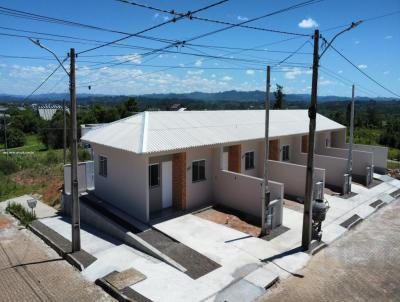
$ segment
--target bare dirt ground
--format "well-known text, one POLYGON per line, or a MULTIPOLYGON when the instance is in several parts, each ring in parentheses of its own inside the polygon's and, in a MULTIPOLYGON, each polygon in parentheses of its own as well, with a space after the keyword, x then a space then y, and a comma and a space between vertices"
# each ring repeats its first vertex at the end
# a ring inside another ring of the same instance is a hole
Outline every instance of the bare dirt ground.
POLYGON ((234 214, 228 213, 218 209, 211 208, 196 214, 195 215, 204 219, 218 223, 237 230, 251 235, 257 237, 259 236, 261 229, 260 227, 256 226, 245 221, 234 214))
POLYGON ((115 301, 107 294, 94 284, 83 279, 78 271, 70 265, 44 243, 29 231, 17 225, 15 220, 11 216, 0 213, 0 301, 94 301, 115 301))
POLYGON ((305 278, 291 277, 279 283, 264 296, 257 301, 275 302, 288 301, 298 302, 311 301, 400 301, 400 199, 381 209, 331 245, 312 257, 309 264, 302 270, 296 273, 302 274, 305 278))

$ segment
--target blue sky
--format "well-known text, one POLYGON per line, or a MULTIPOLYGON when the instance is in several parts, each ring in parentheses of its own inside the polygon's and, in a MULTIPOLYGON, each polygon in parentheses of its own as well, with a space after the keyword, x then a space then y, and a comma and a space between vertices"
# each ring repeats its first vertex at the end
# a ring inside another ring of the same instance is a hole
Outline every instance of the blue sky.
MULTIPOLYGON (((170 48, 168 53, 159 53, 149 56, 141 56, 146 50, 121 47, 105 47, 77 57, 77 93, 122 94, 132 94, 203 91, 208 92, 231 90, 263 90, 265 86, 265 66, 268 61, 273 66, 289 54, 278 51, 293 51, 305 44, 301 50, 287 61, 288 65, 272 68, 272 85, 282 84, 286 93, 310 93, 311 79, 312 45, 305 42, 309 37, 297 37, 288 41, 282 41, 294 36, 239 28, 233 28, 216 34, 193 41, 184 48, 170 48), (122 62, 128 60, 130 64, 122 64, 112 67, 98 62, 122 62), (215 46, 257 49, 248 51, 219 48, 215 46), (203 54, 224 57, 229 59, 201 58, 203 54), (167 69, 163 66, 181 67, 167 69), (182 52, 197 54, 187 55, 182 52)), ((111 41, 124 36, 119 34, 23 19, 0 14, 0 77, 0 93, 27 95, 41 83, 57 66, 50 58, 49 54, 24 38, 11 37, 3 34, 25 35, 46 38, 42 35, 18 32, 12 29, 41 32, 104 41, 111 41), (26 56, 40 59, 7 58, 3 56, 26 56)), ((366 72, 395 92, 400 93, 400 13, 365 22, 355 29, 342 35, 335 41, 334 46, 366 72)), ((0 6, 125 32, 134 33, 167 20, 171 16, 111 0, 60 1, 56 0, 0 0, 0 6)), ((327 0, 250 23, 248 25, 306 34, 311 34, 317 26, 328 40, 342 28, 329 31, 325 29, 348 24, 353 21, 375 17, 400 10, 400 0, 345 0, 327 0)), ((351 95, 351 82, 356 82, 358 96, 393 96, 365 77, 331 50, 327 50, 320 63, 319 95, 351 95)), ((199 13, 198 16, 235 23, 302 2, 292 1, 230 0, 228 2, 199 13)), ((186 19, 149 31, 146 35, 159 38, 181 41, 225 26, 195 20, 186 19)), ((138 2, 180 12, 200 8, 216 1, 174 1, 138 0, 138 2)), ((36 93, 63 92, 68 91, 68 79, 61 69, 36 93)), ((54 41, 41 39, 42 43, 53 50, 61 57, 65 56, 71 46, 78 52, 95 46, 88 44, 54 41)), ((162 48, 166 43, 132 37, 122 42, 137 47, 162 48)))

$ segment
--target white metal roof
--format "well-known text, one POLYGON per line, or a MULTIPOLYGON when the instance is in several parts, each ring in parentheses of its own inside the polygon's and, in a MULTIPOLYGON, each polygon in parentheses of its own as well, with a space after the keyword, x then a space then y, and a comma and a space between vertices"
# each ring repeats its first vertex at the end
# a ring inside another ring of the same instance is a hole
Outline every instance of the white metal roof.
MULTIPOLYGON (((140 154, 169 151, 188 148, 237 142, 264 138, 265 126, 265 110, 221 110, 219 111, 166 111, 144 112, 103 126, 93 130, 82 137, 83 141, 112 147, 140 154)), ((308 133, 309 125, 308 110, 270 110, 269 138, 308 133)), ((344 129, 344 126, 318 114, 317 116, 316 131, 344 129)))

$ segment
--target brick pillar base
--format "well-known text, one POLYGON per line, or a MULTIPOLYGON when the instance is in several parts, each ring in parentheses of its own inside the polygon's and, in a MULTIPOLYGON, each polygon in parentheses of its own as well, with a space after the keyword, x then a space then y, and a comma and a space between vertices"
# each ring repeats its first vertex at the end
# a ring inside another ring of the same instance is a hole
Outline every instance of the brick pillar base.
POLYGON ((173 206, 177 209, 183 210, 186 209, 186 152, 182 153, 178 153, 173 155, 172 166, 172 171, 173 185, 172 189, 173 201, 173 206))
POLYGON ((232 145, 234 146, 229 146, 228 157, 228 170, 234 172, 240 173, 241 171, 241 145, 232 145))

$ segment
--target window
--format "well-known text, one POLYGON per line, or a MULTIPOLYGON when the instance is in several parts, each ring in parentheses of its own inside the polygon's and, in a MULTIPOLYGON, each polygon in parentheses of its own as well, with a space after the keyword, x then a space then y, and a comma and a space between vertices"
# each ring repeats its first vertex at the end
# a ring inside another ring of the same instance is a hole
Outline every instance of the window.
POLYGON ((254 164, 254 151, 250 151, 252 152, 246 152, 245 155, 245 170, 254 169, 255 165, 254 164))
POLYGON ((325 140, 325 147, 329 147, 329 140, 327 137, 325 140))
POLYGON ((282 161, 288 161, 289 159, 289 145, 286 145, 282 146, 282 161))
POLYGON ((107 177, 107 158, 103 156, 99 156, 99 175, 105 177, 107 177))
POLYGON ((197 160, 199 161, 194 161, 192 164, 192 182, 202 181, 206 179, 205 176, 205 160, 197 160))
POLYGON ((149 166, 149 186, 152 187, 156 187, 160 185, 160 177, 159 168, 159 164, 153 164, 149 166))

